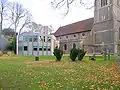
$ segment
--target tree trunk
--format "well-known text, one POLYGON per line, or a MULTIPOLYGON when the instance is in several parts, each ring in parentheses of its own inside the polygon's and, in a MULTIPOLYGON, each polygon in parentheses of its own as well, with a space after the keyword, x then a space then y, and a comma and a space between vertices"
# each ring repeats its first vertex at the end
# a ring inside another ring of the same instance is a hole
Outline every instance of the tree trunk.
POLYGON ((2 32, 2 28, 3 20, 3 12, 1 10, 1 16, 0 27, 0 36, 2 32))

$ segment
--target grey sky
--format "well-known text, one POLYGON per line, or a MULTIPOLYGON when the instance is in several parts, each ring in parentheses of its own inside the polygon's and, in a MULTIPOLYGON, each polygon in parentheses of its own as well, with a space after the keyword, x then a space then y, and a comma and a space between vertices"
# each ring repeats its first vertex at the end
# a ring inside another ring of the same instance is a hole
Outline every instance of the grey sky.
MULTIPOLYGON (((52 8, 50 4, 51 3, 49 2, 53 0, 9 0, 10 1, 18 1, 20 3, 32 13, 34 21, 39 24, 46 25, 52 25, 55 30, 57 30, 58 27, 72 23, 85 19, 92 17, 93 17, 93 11, 95 10, 91 9, 84 9, 86 8, 82 6, 80 7, 78 3, 79 0, 76 0, 76 1, 72 6, 70 9, 70 10, 69 14, 65 17, 63 19, 63 15, 62 15, 65 11, 64 7, 63 9, 62 7, 60 10, 52 8)), ((90 5, 94 5, 93 4, 93 2, 94 0, 83 0, 86 1, 92 3, 92 4, 91 4, 90 5)), ((89 4, 88 3, 87 8, 88 6, 89 8, 89 4)))

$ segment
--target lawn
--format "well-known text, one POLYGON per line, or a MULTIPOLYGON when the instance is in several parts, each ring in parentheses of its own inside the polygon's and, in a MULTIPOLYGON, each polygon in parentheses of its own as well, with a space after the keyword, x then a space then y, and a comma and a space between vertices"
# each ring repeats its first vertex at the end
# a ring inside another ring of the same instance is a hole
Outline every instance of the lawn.
POLYGON ((96 61, 92 61, 88 60, 88 57, 85 57, 83 61, 79 61, 73 62, 66 56, 63 57, 61 62, 57 62, 55 61, 55 57, 51 56, 42 56, 40 57, 40 61, 34 61, 34 57, 28 57, 16 56, 14 57, 0 57, 0 86, 2 90, 120 90, 120 72, 117 70, 115 62, 115 57, 111 57, 111 60, 107 61, 109 60, 104 61, 101 57, 98 57, 96 61))

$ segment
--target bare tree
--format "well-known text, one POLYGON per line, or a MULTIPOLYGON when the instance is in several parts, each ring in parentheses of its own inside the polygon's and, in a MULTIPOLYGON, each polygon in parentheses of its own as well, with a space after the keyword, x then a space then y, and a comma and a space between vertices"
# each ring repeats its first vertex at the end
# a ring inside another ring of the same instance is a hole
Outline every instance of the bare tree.
MULTIPOLYGON (((52 7, 56 8, 60 9, 58 8, 66 7, 67 8, 64 15, 65 16, 68 14, 71 6, 75 1, 78 1, 78 0, 53 0, 51 3, 52 7)), ((86 6, 91 3, 85 2, 85 0, 79 0, 79 3, 80 6, 84 6, 86 9, 90 9, 93 8, 93 5, 89 6, 86 6)))
POLYGON ((0 0, 0 35, 2 30, 3 30, 3 22, 5 14, 5 12, 7 5, 7 0, 0 0))
POLYGON ((10 23, 10 27, 14 28, 14 29, 16 33, 18 29, 19 33, 20 34, 24 27, 30 23, 32 18, 32 16, 28 10, 26 9, 20 4, 16 2, 12 2, 14 3, 11 3, 9 7, 10 11, 10 17, 9 15, 10 23))

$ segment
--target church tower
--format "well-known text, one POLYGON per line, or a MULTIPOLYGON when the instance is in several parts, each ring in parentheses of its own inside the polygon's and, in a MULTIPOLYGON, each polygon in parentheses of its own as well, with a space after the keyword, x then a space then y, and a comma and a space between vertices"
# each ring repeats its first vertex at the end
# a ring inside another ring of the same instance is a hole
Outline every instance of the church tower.
POLYGON ((115 53, 113 54, 117 53, 117 40, 120 39, 120 0, 95 0, 94 7, 95 5, 94 14, 94 22, 92 32, 93 30, 93 41, 94 45, 98 46, 102 46, 100 47, 95 48, 95 50, 93 50, 97 53, 100 53, 102 51, 103 47, 102 45, 105 45, 104 48, 109 49, 111 53, 115 53))

